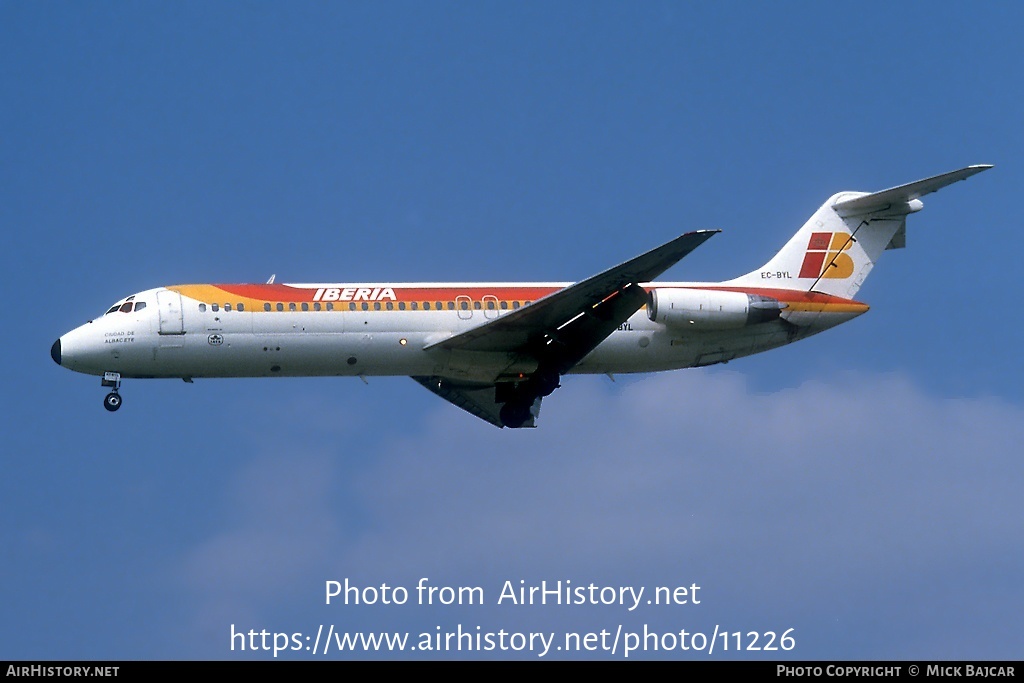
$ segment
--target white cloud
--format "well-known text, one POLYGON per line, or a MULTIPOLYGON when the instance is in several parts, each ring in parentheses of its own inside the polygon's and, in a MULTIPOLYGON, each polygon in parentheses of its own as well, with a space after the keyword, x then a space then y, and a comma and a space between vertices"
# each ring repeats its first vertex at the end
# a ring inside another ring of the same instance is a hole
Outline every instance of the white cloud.
MULTIPOLYGON (((972 657, 1011 657, 1020 622, 997 605, 1022 601, 1016 578, 1023 568, 1018 484, 1024 471, 1017 444, 1024 441, 1024 412, 1020 407, 985 398, 942 399, 926 396, 900 377, 845 374, 767 395, 752 391, 741 374, 688 370, 608 387, 606 379, 574 378, 545 402, 540 429, 516 432, 494 429, 449 406, 439 404, 419 434, 387 437, 357 466, 331 455, 323 443, 296 444, 291 452, 316 451, 315 458, 269 453, 240 473, 230 495, 239 514, 185 559, 188 590, 201 606, 218 605, 213 623, 228 611, 267 618, 283 609, 314 607, 307 587, 347 576, 410 585, 423 575, 438 584, 480 585, 494 598, 505 579, 594 581, 615 584, 702 584, 706 600, 700 611, 649 612, 638 618, 661 623, 731 621, 730 630, 799 626, 805 657, 947 657, 953 644, 972 657), (979 606, 980 612, 952 619, 942 605, 979 606)), ((543 624, 575 623, 590 613, 567 608, 544 614, 543 624)), ((497 609, 479 619, 529 622, 530 614, 497 609)))

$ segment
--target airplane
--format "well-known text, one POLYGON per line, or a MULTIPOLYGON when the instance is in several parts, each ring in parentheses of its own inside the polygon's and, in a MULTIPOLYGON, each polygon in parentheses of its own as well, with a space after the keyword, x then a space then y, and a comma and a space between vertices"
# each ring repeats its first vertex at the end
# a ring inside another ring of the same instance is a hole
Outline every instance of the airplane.
POLYGON ((708 366, 786 345, 842 324, 866 312, 870 306, 853 299, 883 251, 905 247, 906 216, 923 208, 921 197, 988 169, 992 165, 975 165, 878 192, 840 192, 830 197, 770 261, 755 271, 723 282, 654 282, 656 278, 719 231, 701 230, 687 233, 619 265, 576 283, 363 283, 275 284, 273 277, 265 284, 194 284, 160 287, 132 294, 110 307, 103 315, 61 336, 50 348, 53 361, 73 371, 100 376, 108 412, 121 408, 120 381, 129 378, 179 378, 328 376, 408 376, 438 396, 497 427, 535 428, 542 400, 558 388, 564 375, 635 373, 708 366))

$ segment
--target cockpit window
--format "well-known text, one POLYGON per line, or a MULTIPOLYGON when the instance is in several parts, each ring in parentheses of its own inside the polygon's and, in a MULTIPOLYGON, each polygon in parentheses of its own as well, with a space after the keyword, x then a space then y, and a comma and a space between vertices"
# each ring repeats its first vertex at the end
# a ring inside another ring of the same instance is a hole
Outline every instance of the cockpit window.
POLYGON ((145 302, 140 301, 135 303, 135 307, 134 308, 135 312, 138 312, 146 308, 146 302, 145 302))
POLYGON ((128 313, 132 311, 133 305, 131 302, 127 302, 122 305, 119 309, 122 313, 128 313))
POLYGON ((113 305, 104 315, 109 314, 115 312, 119 309, 120 305, 113 305))

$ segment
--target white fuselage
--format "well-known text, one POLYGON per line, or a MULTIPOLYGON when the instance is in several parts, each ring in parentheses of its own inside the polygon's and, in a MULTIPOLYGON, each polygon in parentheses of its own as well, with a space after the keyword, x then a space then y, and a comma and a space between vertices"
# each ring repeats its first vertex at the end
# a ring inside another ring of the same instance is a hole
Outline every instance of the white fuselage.
MULTIPOLYGON (((421 375, 484 383, 531 374, 536 368, 536 359, 509 353, 461 351, 423 348, 509 313, 562 288, 569 283, 481 283, 431 284, 187 285, 141 291, 111 308, 106 314, 60 337, 53 360, 72 370, 97 375, 115 371, 125 378, 421 375)), ((868 310, 866 305, 847 300, 818 300, 805 292, 744 289, 768 293, 787 304, 782 316, 774 321, 723 329, 696 321, 688 325, 667 325, 652 321, 642 307, 575 366, 571 373, 626 373, 659 371, 712 364, 774 348, 840 324, 868 310)), ((644 285, 646 289, 736 290, 717 283, 661 283, 644 285)))

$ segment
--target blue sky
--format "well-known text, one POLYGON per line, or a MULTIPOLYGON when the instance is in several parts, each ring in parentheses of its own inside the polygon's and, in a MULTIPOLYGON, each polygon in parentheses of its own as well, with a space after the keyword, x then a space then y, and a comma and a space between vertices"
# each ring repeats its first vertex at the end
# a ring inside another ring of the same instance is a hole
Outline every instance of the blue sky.
POLYGON ((322 624, 345 630, 434 631, 436 626, 560 632, 613 629, 795 631, 792 653, 733 652, 739 658, 1020 659, 1024 610, 1020 450, 1024 429, 1017 256, 1023 243, 1012 202, 1021 187, 1020 5, 1012 3, 742 3, 48 3, 0 3, 0 218, 8 241, 0 277, 13 302, 6 324, 9 389, 3 416, 1 659, 232 659, 230 628, 309 633, 322 624), (977 163, 997 168, 933 195, 908 223, 908 249, 886 253, 859 294, 871 313, 799 344, 717 368, 618 379, 574 377, 546 402, 538 431, 494 430, 403 379, 127 381, 123 410, 107 415, 98 381, 54 366, 47 352, 53 340, 131 292, 175 283, 277 281, 581 280, 690 229, 724 229, 667 274, 678 280, 728 279, 765 263, 826 198, 838 190, 877 190, 977 163), (701 605, 648 608, 495 605, 504 580, 617 586, 702 585, 701 605), (465 607, 324 605, 324 582, 347 578, 363 584, 481 586, 488 604, 465 607))

